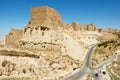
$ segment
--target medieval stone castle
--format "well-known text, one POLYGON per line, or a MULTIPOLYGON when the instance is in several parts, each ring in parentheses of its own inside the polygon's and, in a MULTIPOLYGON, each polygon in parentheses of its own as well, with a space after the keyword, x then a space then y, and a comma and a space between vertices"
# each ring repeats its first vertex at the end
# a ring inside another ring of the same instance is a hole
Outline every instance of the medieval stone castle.
MULTIPOLYGON (((32 8, 31 13, 31 18, 30 20, 23 30, 11 29, 10 33, 6 36, 6 46, 9 47, 15 47, 25 49, 30 49, 44 51, 50 51, 52 50, 68 54, 74 57, 76 57, 80 58, 81 55, 83 56, 82 52, 85 52, 87 47, 88 46, 95 43, 99 43, 98 42, 97 38, 102 35, 98 32, 102 32, 102 29, 101 31, 94 26, 96 25, 91 24, 87 24, 83 26, 82 26, 76 22, 74 22, 71 24, 67 24, 62 22, 61 16, 59 15, 57 11, 52 8, 46 7, 48 6, 45 6, 41 7, 36 7, 32 8), (82 54, 79 56, 75 54, 79 54, 81 53, 82 54)), ((115 38, 119 37, 116 34, 115 38)))

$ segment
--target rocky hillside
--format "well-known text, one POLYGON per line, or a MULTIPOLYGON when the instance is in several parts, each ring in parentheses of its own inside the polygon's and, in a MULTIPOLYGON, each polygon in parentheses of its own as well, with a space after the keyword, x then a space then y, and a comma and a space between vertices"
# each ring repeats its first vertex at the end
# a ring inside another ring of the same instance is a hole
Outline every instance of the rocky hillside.
MULTIPOLYGON (((120 40, 109 40, 111 41, 106 41, 99 44, 95 51, 95 52, 92 57, 93 61, 92 60, 93 66, 95 66, 100 63, 110 58, 111 58, 115 51, 120 50, 120 40)), ((107 69, 109 73, 109 75, 113 76, 111 77, 115 79, 113 80, 120 80, 120 65, 119 67, 120 63, 120 57, 119 55, 117 61, 112 62, 112 65, 111 63, 108 67, 107 65, 107 69)))
MULTIPOLYGON (((30 53, 25 52, 21 51, 22 52, 18 51, 14 51, 8 50, 10 51, 4 50, 0 50, 0 80, 17 80, 15 79, 20 80, 51 80, 61 78, 68 74, 72 72, 81 66, 81 64, 80 62, 73 59, 67 55, 62 55, 61 53, 51 52, 53 51, 39 53, 39 55, 38 57, 38 55, 34 55, 30 53)), ((34 54, 38 54, 38 53, 34 53, 34 54)))
MULTIPOLYGON (((14 80, 22 79, 41 80, 50 80, 57 79, 61 78, 70 73, 71 73, 78 68, 80 68, 85 59, 85 57, 89 48, 89 46, 95 44, 99 43, 99 41, 110 40, 108 39, 112 39, 114 40, 100 43, 95 51, 95 53, 93 56, 93 65, 96 65, 111 57, 116 50, 120 49, 120 41, 117 40, 120 38, 120 36, 116 33, 117 31, 113 29, 97 29, 95 25, 91 24, 81 25, 76 22, 74 22, 71 24, 64 23, 62 22, 62 18, 58 12, 54 9, 46 6, 42 6, 44 7, 35 7, 31 9, 31 16, 29 21, 27 25, 22 29, 21 30, 17 29, 11 29, 9 33, 6 36, 5 41, 5 45, 1 45, 2 42, 0 42, 0 79, 5 80, 8 78, 14 80), (2 47, 6 48, 8 49, 3 49, 2 47), (12 50, 10 49, 8 48, 12 48, 12 50)), ((113 68, 109 71, 114 76, 117 76, 113 74, 120 74, 119 69, 118 64, 119 66, 119 61, 112 63, 116 66, 110 65, 109 68, 113 68)), ((118 75, 117 78, 119 77, 118 75)))

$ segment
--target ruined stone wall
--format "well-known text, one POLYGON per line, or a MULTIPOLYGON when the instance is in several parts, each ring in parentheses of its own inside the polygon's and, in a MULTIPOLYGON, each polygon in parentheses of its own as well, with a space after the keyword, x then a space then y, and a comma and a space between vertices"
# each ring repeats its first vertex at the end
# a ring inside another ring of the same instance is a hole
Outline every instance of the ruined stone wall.
POLYGON ((95 25, 91 24, 87 24, 84 26, 84 30, 91 31, 95 31, 96 29, 95 25))
POLYGON ((60 51, 60 46, 62 45, 60 45, 62 40, 61 39, 63 38, 61 33, 57 30, 52 30, 47 27, 39 26, 35 26, 31 27, 28 27, 23 30, 23 36, 20 42, 19 43, 20 47, 26 49, 41 50, 47 50, 45 51, 49 50, 60 51))
POLYGON ((16 46, 18 42, 22 37, 22 33, 23 31, 22 30, 12 29, 11 29, 9 34, 7 35, 6 36, 5 45, 9 47, 16 47, 16 46))
POLYGON ((58 12, 51 8, 46 7, 48 6, 44 6, 42 7, 36 7, 32 8, 31 13, 31 21, 30 22, 32 26, 39 25, 46 26, 53 29, 56 29, 60 26, 62 26, 61 16, 58 14, 58 12))
POLYGON ((46 27, 40 26, 32 26, 30 27, 25 29, 24 32, 23 36, 19 43, 20 46, 19 47, 23 49, 32 50, 44 52, 44 51, 47 52, 51 52, 51 51, 55 52, 59 52, 66 55, 70 55, 71 57, 79 60, 83 60, 84 56, 83 57, 83 53, 86 54, 86 50, 87 50, 84 45, 83 43, 82 45, 74 39, 73 38, 73 37, 69 35, 65 32, 60 30, 53 30, 46 27), (45 29, 41 29, 41 27, 43 28, 45 29))
POLYGON ((80 30, 80 26, 77 22, 73 22, 71 25, 74 31, 76 31, 80 30))

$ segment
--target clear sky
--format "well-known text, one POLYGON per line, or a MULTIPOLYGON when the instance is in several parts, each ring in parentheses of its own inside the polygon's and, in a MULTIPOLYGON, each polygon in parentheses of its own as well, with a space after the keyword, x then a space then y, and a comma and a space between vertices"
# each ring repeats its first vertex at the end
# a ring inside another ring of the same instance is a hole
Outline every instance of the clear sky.
POLYGON ((0 0, 0 36, 9 32, 10 28, 22 29, 27 24, 30 19, 30 11, 32 7, 39 6, 48 6, 57 10, 62 17, 62 21, 67 23, 71 23, 71 22, 75 21, 82 25, 89 23, 93 23, 94 24, 99 28, 113 28, 120 29, 120 0, 0 0))

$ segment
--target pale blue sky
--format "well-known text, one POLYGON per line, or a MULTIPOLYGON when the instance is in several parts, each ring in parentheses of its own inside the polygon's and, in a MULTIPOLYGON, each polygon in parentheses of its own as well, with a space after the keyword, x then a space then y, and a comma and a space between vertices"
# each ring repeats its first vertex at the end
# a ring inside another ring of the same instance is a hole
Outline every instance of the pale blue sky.
POLYGON ((89 23, 93 23, 94 24, 99 28, 113 28, 120 29, 120 0, 0 0, 0 36, 2 32, 2 35, 8 33, 10 29, 11 28, 22 29, 27 24, 30 19, 30 11, 32 7, 39 6, 47 6, 51 7, 55 9, 59 12, 62 17, 62 21, 67 23, 71 23, 71 22, 75 21, 82 25, 89 23))

